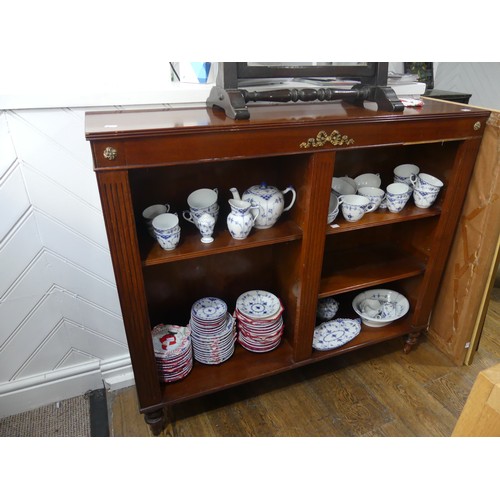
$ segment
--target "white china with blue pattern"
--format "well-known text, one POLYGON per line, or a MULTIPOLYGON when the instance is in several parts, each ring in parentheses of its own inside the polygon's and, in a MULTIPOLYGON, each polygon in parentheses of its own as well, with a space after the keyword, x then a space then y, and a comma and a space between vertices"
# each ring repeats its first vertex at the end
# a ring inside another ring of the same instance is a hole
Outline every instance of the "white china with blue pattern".
POLYGON ((331 187, 335 194, 338 196, 342 195, 355 194, 357 188, 356 183, 352 179, 345 177, 333 177, 332 180, 331 187))
POLYGON ((366 186, 359 188, 358 193, 359 195, 367 197, 373 205, 373 211, 379 208, 382 202, 385 200, 386 194, 384 190, 376 187, 366 186))
POLYGON ((416 175, 420 172, 420 168, 414 164, 401 164, 394 168, 393 172, 394 174, 394 183, 405 183, 412 187, 411 179, 412 175, 416 175))
POLYGON ((333 189, 332 188, 330 195, 328 214, 327 219, 327 223, 330 224, 335 220, 339 212, 339 202, 337 194, 335 193, 333 189))
POLYGON ((261 290, 250 290, 240 295, 236 302, 236 309, 238 311, 252 320, 268 319, 281 313, 283 308, 279 299, 277 296, 267 291, 261 290))
POLYGON ((377 327, 385 326, 401 318, 408 313, 410 307, 408 299, 403 295, 396 291, 388 289, 371 289, 357 295, 353 300, 352 305, 355 312, 360 316, 362 321, 366 326, 377 327))
POLYGON ((361 321, 359 318, 355 319, 350 319, 341 318, 325 322, 319 325, 314 329, 313 342, 313 348, 322 351, 334 349, 339 347, 349 342, 357 336, 361 330, 361 321))
POLYGON ((168 213, 164 213, 157 216, 153 219, 152 224, 156 238, 162 249, 170 251, 176 248, 179 243, 181 230, 179 224, 179 220, 177 214, 168 213))
MULTIPOLYGON (((254 226, 257 229, 263 229, 272 227, 283 213, 291 209, 295 202, 296 198, 296 192, 294 188, 290 186, 283 190, 281 190, 264 182, 259 185, 256 185, 249 188, 245 191, 241 197, 243 201, 249 202, 252 206, 257 206, 261 208, 258 216, 255 221, 254 226), (292 198, 289 204, 285 208, 285 201, 284 197, 287 193, 291 193, 292 198)), ((235 200, 240 199, 240 196, 236 188, 230 188, 235 200)))
POLYGON ((358 190, 362 187, 375 187, 379 188, 381 185, 381 181, 380 174, 369 173, 365 173, 358 176, 354 179, 356 186, 358 190))
POLYGON ((237 199, 230 199, 228 200, 231 210, 227 217, 227 226, 232 238, 239 240, 244 239, 248 236, 251 230, 254 226, 256 220, 259 215, 261 210, 260 206, 253 205, 249 202, 237 199))
POLYGON ((214 321, 224 317, 227 313, 227 304, 222 300, 218 298, 214 297, 205 297, 196 301, 192 306, 191 311, 191 315, 195 318, 199 320, 206 321, 214 321))
POLYGON ((429 208, 436 200, 439 192, 433 191, 425 191, 417 189, 413 189, 413 197, 415 205, 420 208, 429 208))
POLYGON ((205 212, 198 220, 198 228, 202 236, 201 241, 203 243, 212 243, 214 240, 212 236, 214 229, 216 221, 215 217, 205 212))
POLYGON ((142 215, 148 229, 149 234, 155 238, 154 229, 152 223, 155 217, 161 214, 166 213, 170 211, 170 204, 155 204, 147 207, 143 210, 142 215))
POLYGON ((331 297, 327 297, 319 300, 318 302, 316 314, 318 319, 325 321, 332 320, 335 316, 338 311, 339 307, 339 302, 335 298, 331 297))
POLYGON ((386 191, 386 202, 388 210, 393 213, 398 213, 404 208, 408 201, 411 196, 411 189, 409 185, 405 183, 392 183, 387 186, 386 191))
POLYGON ((368 197, 354 194, 352 195, 342 195, 338 197, 341 207, 342 213, 345 219, 350 222, 355 222, 361 219, 365 214, 374 210, 373 206, 368 197))

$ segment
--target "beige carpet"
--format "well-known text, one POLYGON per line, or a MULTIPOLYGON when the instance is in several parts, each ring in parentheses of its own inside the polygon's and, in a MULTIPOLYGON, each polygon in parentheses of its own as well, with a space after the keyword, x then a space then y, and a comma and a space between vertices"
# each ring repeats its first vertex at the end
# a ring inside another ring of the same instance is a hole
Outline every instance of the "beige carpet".
POLYGON ((0 419, 0 437, 91 437, 90 411, 90 405, 88 395, 83 395, 46 406, 30 411, 0 419))

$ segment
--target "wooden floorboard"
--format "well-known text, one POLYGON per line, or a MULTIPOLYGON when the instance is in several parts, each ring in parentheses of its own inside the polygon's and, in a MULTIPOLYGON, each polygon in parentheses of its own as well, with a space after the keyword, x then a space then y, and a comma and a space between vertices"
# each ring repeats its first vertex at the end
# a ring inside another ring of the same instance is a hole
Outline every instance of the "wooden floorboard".
MULTIPOLYGON (((168 410, 168 423, 160 437, 233 437, 242 436, 275 437, 342 437, 365 436, 375 437, 450 436, 478 373, 498 363, 500 359, 500 288, 493 288, 481 340, 471 366, 456 366, 425 338, 407 355, 402 352, 402 339, 397 339, 275 376, 174 406, 168 410)), ((139 411, 135 389, 131 387, 111 394, 108 403, 110 418, 110 435, 115 436, 152 436, 139 411)))

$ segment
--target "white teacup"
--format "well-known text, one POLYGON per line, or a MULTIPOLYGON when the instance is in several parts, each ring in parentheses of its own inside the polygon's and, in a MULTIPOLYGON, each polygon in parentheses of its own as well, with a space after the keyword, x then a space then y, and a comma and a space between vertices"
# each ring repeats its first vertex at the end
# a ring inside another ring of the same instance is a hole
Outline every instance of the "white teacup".
POLYGON ((212 189, 206 188, 202 188, 192 192, 187 198, 187 202, 190 208, 196 210, 201 209, 205 209, 213 205, 217 202, 218 194, 217 188, 212 189))
POLYGON ((388 210, 393 213, 397 213, 401 211, 405 206, 409 199, 411 195, 411 189, 409 185, 405 183, 392 183, 387 186, 386 191, 386 201, 388 210))
POLYGON ((192 223, 199 229, 199 220, 203 215, 207 214, 213 217, 216 223, 218 217, 219 211, 219 207, 217 202, 208 207, 197 209, 192 209, 183 211, 182 215, 185 220, 192 223))
POLYGON ((358 190, 362 187, 374 187, 379 188, 381 184, 380 174, 369 173, 365 173, 358 176, 354 179, 358 190))
POLYGON ((429 174, 424 173, 420 173, 417 175, 411 175, 411 182, 416 189, 426 191, 433 191, 438 192, 444 185, 442 181, 436 177, 429 174))
POLYGON ((405 183, 412 186, 411 179, 411 175, 416 175, 420 172, 420 168, 416 165, 412 164, 401 164, 394 168, 394 183, 399 183, 397 182, 405 183))
POLYGON ((150 206, 143 210, 142 215, 143 218, 146 223, 149 232, 151 236, 155 237, 154 230, 152 224, 153 219, 158 215, 169 212, 170 210, 170 204, 156 204, 150 206))
POLYGON ((339 196, 339 205, 341 205, 342 214, 346 220, 350 222, 354 222, 360 220, 364 215, 366 213, 374 210, 373 205, 370 201, 368 197, 354 194, 349 195, 343 195, 339 196))
POLYGON ((336 195, 347 195, 356 193, 356 187, 350 182, 345 178, 337 177, 333 177, 332 180, 331 186, 333 190, 336 195))
POLYGON ((365 186, 358 189, 358 194, 367 197, 373 205, 374 207, 372 211, 378 209, 385 198, 386 194, 381 188, 365 186))
POLYGON ((176 248, 180 240, 180 232, 179 219, 176 214, 164 213, 154 218, 152 224, 157 241, 164 250, 172 250, 176 248))
POLYGON ((415 205, 420 208, 429 208, 435 201, 438 195, 439 191, 431 190, 425 190, 413 189, 413 197, 415 205))

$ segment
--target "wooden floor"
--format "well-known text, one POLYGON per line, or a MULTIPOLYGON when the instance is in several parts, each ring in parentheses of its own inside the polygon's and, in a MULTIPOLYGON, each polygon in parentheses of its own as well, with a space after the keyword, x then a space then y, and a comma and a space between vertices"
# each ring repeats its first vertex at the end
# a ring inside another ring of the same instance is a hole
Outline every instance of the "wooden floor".
MULTIPOLYGON (((169 412, 169 422, 161 436, 221 436, 286 436, 341 436, 346 437, 363 436, 418 437, 450 436, 478 373, 500 362, 500 288, 494 288, 480 344, 471 366, 455 366, 429 342, 424 339, 406 356, 402 351, 403 340, 399 339, 270 378, 248 384, 173 407, 169 412)), ((135 387, 113 393, 109 400, 111 436, 152 436, 138 409, 135 387)))

